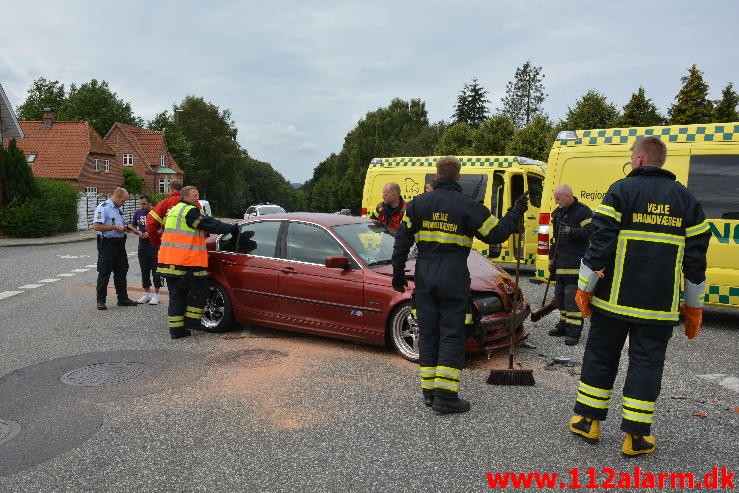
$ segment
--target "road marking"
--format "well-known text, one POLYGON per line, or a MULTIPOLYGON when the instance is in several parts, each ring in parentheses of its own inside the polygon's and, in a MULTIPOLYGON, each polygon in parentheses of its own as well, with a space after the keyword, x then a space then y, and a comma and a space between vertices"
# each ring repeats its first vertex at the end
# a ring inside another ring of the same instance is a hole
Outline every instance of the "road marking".
POLYGON ((706 374, 702 375, 696 375, 701 378, 715 383, 734 392, 739 393, 739 378, 731 375, 723 374, 706 374))
POLYGON ((59 277, 71 277, 77 275, 73 273, 62 273, 57 275, 59 277))
POLYGON ((19 289, 34 289, 42 286, 42 284, 27 284, 22 286, 19 286, 18 290, 19 289))
POLYGON ((79 273, 86 272, 90 269, 87 268, 82 268, 78 269, 72 269, 71 272, 75 272, 79 273))
POLYGON ((62 259, 71 259, 82 258, 91 257, 88 255, 58 255, 56 256, 62 259))
POLYGON ((59 281, 61 279, 55 278, 51 279, 43 279, 38 281, 38 282, 43 283, 51 283, 59 281))
POLYGON ((83 267, 90 268, 95 268, 98 266, 95 264, 91 264, 93 265, 87 265, 83 267))
POLYGON ((2 291, 4 292, 0 292, 0 300, 1 300, 20 294, 24 292, 22 291, 2 291))

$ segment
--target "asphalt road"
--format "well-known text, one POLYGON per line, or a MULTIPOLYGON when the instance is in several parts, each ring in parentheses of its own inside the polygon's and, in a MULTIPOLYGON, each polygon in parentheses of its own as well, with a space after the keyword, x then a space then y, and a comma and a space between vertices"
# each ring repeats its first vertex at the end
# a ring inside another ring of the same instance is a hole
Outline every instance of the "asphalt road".
MULTIPOLYGON (((486 472, 558 472, 558 482, 568 485, 576 467, 584 490, 588 483, 587 468, 593 468, 596 481, 606 481, 609 467, 618 472, 690 472, 701 478, 715 466, 738 470, 739 404, 739 313, 706 309, 700 337, 689 342, 677 326, 670 348, 654 429, 659 449, 648 457, 627 460, 620 454, 619 397, 614 397, 599 445, 585 444, 568 432, 584 345, 569 347, 545 333, 556 321, 556 313, 527 327, 530 335, 515 359, 525 368, 534 369, 534 387, 495 387, 484 383, 491 368, 505 368, 505 353, 471 358, 463 374, 462 394, 473 402, 467 415, 438 416, 422 405, 417 386, 417 367, 385 349, 259 328, 243 328, 227 334, 198 333, 187 340, 171 341, 166 328, 166 296, 160 306, 116 307, 111 283, 107 312, 95 310, 95 242, 80 243, 0 249, 0 492, 93 491, 312 491, 463 492, 489 490, 486 472), (553 364, 554 357, 571 357, 571 365, 553 364), (91 385, 95 378, 106 378, 105 385, 91 385)), ((132 255, 129 279, 131 298, 140 297, 139 265, 132 255)), ((544 286, 531 284, 526 274, 521 285, 534 306, 540 303, 544 286)), ((620 373, 613 394, 619 395, 624 373, 620 373)))

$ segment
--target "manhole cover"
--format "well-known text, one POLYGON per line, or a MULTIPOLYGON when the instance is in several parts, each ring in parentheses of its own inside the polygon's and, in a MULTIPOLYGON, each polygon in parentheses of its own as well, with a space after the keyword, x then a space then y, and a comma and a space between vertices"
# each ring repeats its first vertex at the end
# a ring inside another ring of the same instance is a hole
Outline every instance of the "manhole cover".
POLYGON ((21 428, 19 424, 13 421, 6 420, 0 419, 0 444, 9 441, 20 432, 21 428))
POLYGON ((220 355, 217 360, 221 364, 236 364, 243 367, 256 367, 267 366, 279 363, 283 359, 289 355, 281 351, 262 349, 247 349, 243 350, 230 352, 220 355))
POLYGON ((141 375, 144 371, 145 365, 141 363, 100 363, 79 368, 71 371, 61 376, 60 380, 63 384, 78 386, 101 386, 122 383, 133 379, 141 375))

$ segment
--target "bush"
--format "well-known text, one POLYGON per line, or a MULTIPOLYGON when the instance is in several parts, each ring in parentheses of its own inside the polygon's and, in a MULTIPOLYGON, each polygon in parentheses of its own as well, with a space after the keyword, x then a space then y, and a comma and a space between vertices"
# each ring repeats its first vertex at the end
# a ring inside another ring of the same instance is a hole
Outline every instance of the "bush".
POLYGON ((49 226, 49 234, 76 231, 78 218, 78 208, 79 192, 76 187, 65 181, 49 179, 37 179, 38 183, 47 213, 51 212, 51 224, 49 226))
POLYGON ((43 237, 65 232, 75 231, 77 226, 77 206, 79 191, 72 185, 63 181, 48 179, 36 179, 36 184, 40 193, 22 203, 15 201, 6 208, 0 211, 0 228, 12 237, 43 237))

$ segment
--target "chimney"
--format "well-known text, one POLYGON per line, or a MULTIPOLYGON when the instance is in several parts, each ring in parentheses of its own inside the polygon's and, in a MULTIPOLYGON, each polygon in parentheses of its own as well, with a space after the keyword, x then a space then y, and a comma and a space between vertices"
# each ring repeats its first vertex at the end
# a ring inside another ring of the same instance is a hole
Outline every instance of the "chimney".
POLYGON ((51 128, 55 122, 56 116, 52 109, 47 107, 43 109, 42 118, 42 127, 51 128))

